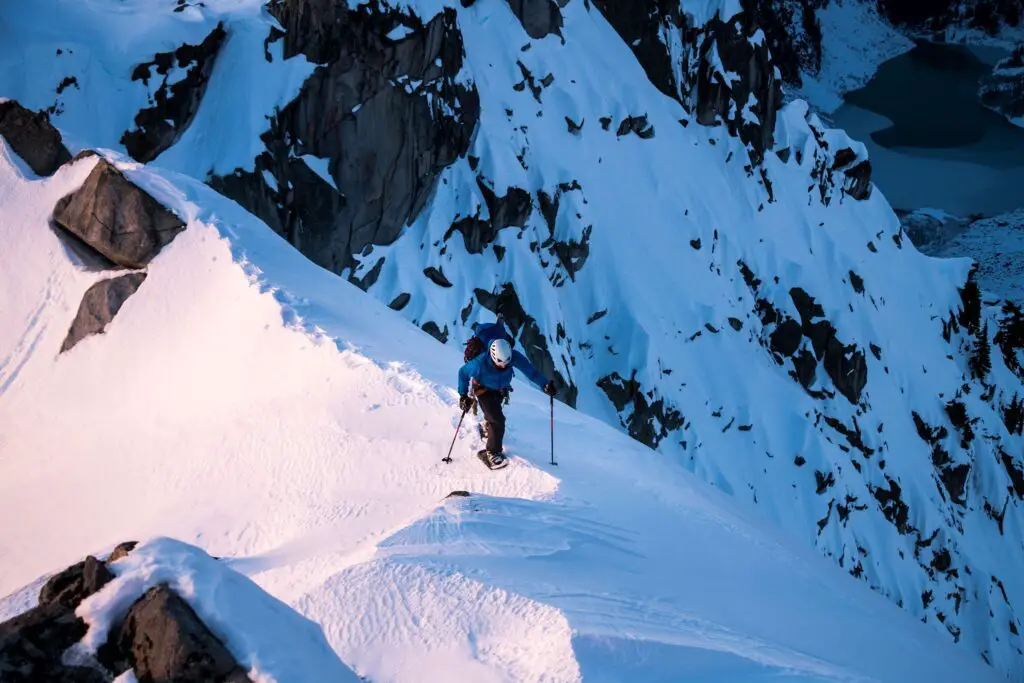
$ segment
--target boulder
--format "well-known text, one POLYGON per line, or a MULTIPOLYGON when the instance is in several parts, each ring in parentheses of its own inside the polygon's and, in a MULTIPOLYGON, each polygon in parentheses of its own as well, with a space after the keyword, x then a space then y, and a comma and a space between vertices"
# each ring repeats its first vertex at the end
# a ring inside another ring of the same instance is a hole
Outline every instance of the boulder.
POLYGON ((113 578, 105 564, 92 556, 88 556, 85 560, 74 565, 50 578, 40 590, 39 605, 58 604, 72 610, 76 608, 83 599, 98 591, 113 578))
POLYGON ((90 668, 64 665, 61 661, 65 651, 85 635, 87 628, 84 622, 76 617, 72 608, 58 602, 50 602, 36 607, 0 625, 0 681, 7 683, 104 683, 108 679, 99 672, 90 668))
POLYGON ((47 114, 43 112, 34 112, 23 107, 15 101, 0 101, 0 133, 16 154, 24 160, 35 174, 42 176, 50 176, 64 163, 70 160, 71 156, 62 142, 61 135, 50 122, 47 114))
POLYGON ((126 268, 142 268, 186 226, 180 219, 135 185, 106 160, 101 158, 80 189, 58 201, 54 209, 53 220, 56 225, 74 235, 113 263, 126 268))
POLYGON ((111 637, 126 656, 140 683, 245 683, 249 681, 248 676, 221 642, 202 622, 188 604, 166 586, 162 585, 151 589, 130 608, 121 626, 111 637))
POLYGON ((69 350, 84 338, 96 334, 102 333, 119 311, 124 303, 138 288, 147 276, 145 272, 133 272, 121 276, 101 281, 91 286, 84 294, 77 313, 61 347, 61 353, 69 350))
POLYGON ((107 559, 107 563, 111 563, 128 555, 137 545, 137 541, 129 541, 120 543, 116 546, 107 559))
POLYGON ((7 683, 35 683, 41 681, 57 683, 103 683, 109 679, 96 669, 65 663, 64 653, 86 634, 86 624, 73 613, 82 600, 96 592, 113 579, 105 564, 90 555, 86 559, 49 578, 40 590, 38 606, 0 625, 0 681, 7 683))

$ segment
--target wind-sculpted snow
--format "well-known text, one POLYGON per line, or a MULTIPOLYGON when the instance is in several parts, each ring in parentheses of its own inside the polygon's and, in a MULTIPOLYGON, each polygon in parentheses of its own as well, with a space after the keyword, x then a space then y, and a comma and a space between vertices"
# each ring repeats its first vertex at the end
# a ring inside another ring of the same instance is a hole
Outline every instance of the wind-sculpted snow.
POLYGON ((0 593, 13 593, 0 607, 2 615, 30 607, 39 578, 90 552, 102 557, 125 537, 145 541, 111 566, 116 578, 78 608, 91 627, 82 646, 87 653, 132 600, 157 582, 175 588, 259 681, 337 680, 344 672, 324 649, 318 631, 228 569, 234 569, 320 625, 331 647, 356 674, 372 680, 579 681, 582 676, 658 680, 692 669, 716 680, 742 674, 751 680, 904 681, 916 673, 935 681, 994 680, 994 672, 764 521, 741 501, 715 491, 675 462, 592 418, 559 405, 555 424, 559 466, 548 466, 548 398, 523 383, 509 409, 511 467, 493 474, 476 461, 476 417, 468 418, 449 466, 441 462, 457 419, 451 376, 461 357, 339 277, 312 265, 263 224, 198 181, 108 156, 127 179, 186 221, 187 228, 147 265, 147 279, 101 335, 89 337, 64 354, 56 354, 82 292, 107 273, 80 269, 45 219, 50 206, 83 183, 99 159, 83 157, 44 180, 23 173, 0 145, 0 211, 14 219, 0 223, 0 303, 7 316, 0 339, 5 371, 0 404, 0 514, 19 523, 0 526, 0 593), (201 546, 206 554, 173 541, 146 539, 167 534, 201 546))
MULTIPOLYGON (((736 17, 734 3, 684 3, 679 21, 703 34, 696 53, 664 31, 655 35, 673 72, 664 83, 595 2, 558 3, 558 30, 533 39, 521 19, 534 4, 501 2, 297 3, 298 16, 253 1, 146 5, 109 1, 85 5, 43 1, 0 8, 14 38, 1 52, 0 95, 48 114, 73 154, 86 147, 106 148, 128 176, 191 225, 149 264, 145 282, 104 329, 53 361, 85 291, 113 273, 69 267, 61 243, 29 231, 87 176, 85 160, 63 168, 54 179, 28 182, 7 169, 8 200, 18 206, 0 262, 19 284, 3 292, 6 336, 0 342, 0 395, 12 427, 3 438, 69 478, 52 492, 71 509, 89 508, 74 531, 52 530, 51 548, 101 544, 124 505, 132 507, 135 535, 165 533, 245 556, 267 583, 297 599, 345 567, 371 557, 377 541, 429 511, 453 488, 528 499, 553 493, 554 476, 521 463, 499 481, 470 461, 454 476, 436 461, 454 430, 449 385, 473 326, 503 312, 521 348, 557 384, 561 401, 659 451, 622 441, 616 457, 632 464, 647 456, 675 462, 759 513, 974 656, 1009 674, 1022 665, 1018 608, 1024 597, 1021 497, 1024 493, 1018 317, 972 287, 968 261, 928 259, 913 248, 871 176, 864 146, 825 125, 799 99, 778 110, 762 96, 779 80, 750 18, 712 30, 684 23, 736 17), (198 105, 148 171, 128 161, 120 141, 154 96, 132 70, 209 37, 218 25, 225 30, 198 105), (131 488, 97 503, 87 489, 105 482, 93 464, 110 452, 131 488), (171 523, 146 492, 160 483, 177 513, 171 523), (363 287, 370 297, 339 293, 337 274, 363 287), (73 464, 60 461, 55 440, 78 444, 73 464), (110 427, 116 423, 151 425, 144 435, 110 427), (665 84, 693 84, 698 93, 666 91, 665 84), (267 221, 284 239, 269 234, 245 209, 267 221), (254 285, 267 294, 239 307, 254 285), (221 201, 207 182, 242 202, 221 201), (335 271, 312 269, 300 252, 335 271), (328 453, 331 466, 303 464, 328 453), (219 507, 203 512, 204 491, 219 507)), ((509 447, 532 463, 546 456, 546 403, 516 387, 509 447)), ((12 590, 66 559, 13 551, 0 572, 0 588, 12 590)), ((596 421, 558 438, 585 459, 596 421)), ((29 511, 24 529, 11 530, 11 547, 24 548, 46 519, 29 511)), ((33 492, 11 488, 11 503, 32 511, 33 492)), ((673 656, 653 645, 650 657, 673 656)))

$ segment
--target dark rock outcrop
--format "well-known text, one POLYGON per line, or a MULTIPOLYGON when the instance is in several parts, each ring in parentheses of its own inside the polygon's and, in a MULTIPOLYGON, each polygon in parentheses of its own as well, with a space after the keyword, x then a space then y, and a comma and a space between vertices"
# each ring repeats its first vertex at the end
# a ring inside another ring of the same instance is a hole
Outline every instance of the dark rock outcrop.
POLYGON ((24 160, 34 173, 41 176, 50 176, 64 163, 70 160, 71 156, 63 144, 60 133, 52 125, 47 114, 43 112, 32 112, 14 101, 0 102, 0 133, 16 154, 24 160))
POLYGON ((137 545, 137 541, 126 541, 128 542, 123 542, 117 545, 106 560, 107 563, 112 563, 128 555, 137 545))
POLYGON ((669 0, 592 0, 594 4, 623 40, 632 50, 653 84, 666 95, 680 99, 686 84, 676 83, 675 68, 672 57, 662 38, 662 30, 683 30, 687 28, 685 18, 680 11, 680 3, 669 0))
POLYGON ((552 0, 508 0, 508 4, 523 26, 526 32, 531 38, 539 39, 551 34, 555 34, 561 37, 561 28, 564 22, 558 7, 566 5, 567 0, 562 0, 558 5, 552 0))
POLYGON ((434 189, 441 171, 465 153, 478 118, 479 102, 477 92, 454 81, 462 67, 463 47, 454 9, 445 10, 425 24, 416 16, 366 3, 353 9, 326 0, 298 0, 271 7, 284 28, 285 54, 289 57, 301 52, 322 66, 308 79, 299 95, 273 119, 270 131, 262 137, 267 149, 256 159, 255 170, 212 179, 214 188, 235 200, 264 220, 314 262, 336 273, 355 265, 354 256, 365 252, 372 244, 390 244, 421 210, 434 189), (333 185, 308 167, 303 155, 324 159, 333 185), (394 39, 386 36, 400 27, 404 35, 394 39))
POLYGON ((119 311, 124 303, 138 288, 147 276, 145 272, 133 272, 121 276, 101 281, 90 287, 84 294, 78 310, 61 348, 61 353, 69 350, 86 337, 103 332, 119 311))
POLYGON ((639 4, 625 0, 594 0, 595 4, 634 52, 653 84, 666 94, 677 99, 703 125, 712 126, 725 124, 732 135, 737 135, 750 146, 752 160, 756 165, 772 145, 776 113, 782 102, 781 83, 775 78, 775 67, 759 24, 759 3, 755 0, 744 0, 742 13, 734 17, 714 17, 704 26, 690 26, 678 3, 667 0, 645 0, 639 4), (674 55, 668 44, 676 39, 683 49, 683 55, 674 55))
POLYGON ((843 153, 852 153, 849 147, 845 147, 836 154, 831 171, 843 171, 843 192, 858 201, 865 200, 871 196, 871 162, 867 159, 858 162, 854 159, 842 158, 843 153))
POLYGON ((185 44, 173 51, 156 54, 151 61, 137 65, 131 75, 133 81, 141 81, 148 86, 155 73, 163 78, 161 85, 155 89, 150 97, 151 106, 138 112, 134 120, 135 128, 125 133, 120 141, 132 157, 141 162, 149 162, 175 143, 194 118, 212 72, 216 56, 226 35, 223 26, 219 24, 199 45, 185 44), (178 70, 184 70, 185 74, 182 78, 178 70))
POLYGON ((84 622, 75 616, 73 609, 55 602, 48 604, 42 604, 0 625, 0 681, 7 683, 38 683, 42 681, 57 683, 104 683, 109 679, 96 670, 87 667, 65 666, 61 660, 64 652, 84 636, 87 628, 84 622))
POLYGON ((180 219, 135 185, 105 160, 101 158, 80 189, 58 201, 52 219, 61 228, 73 234, 115 264, 129 268, 142 268, 185 227, 180 219))
POLYGON ((855 345, 848 346, 837 340, 836 331, 830 321, 817 319, 824 315, 822 308, 813 298, 800 288, 791 288, 790 295, 800 314, 802 334, 811 341, 815 359, 823 364, 824 368, 838 391, 853 404, 859 403, 860 394, 867 382, 867 365, 864 352, 855 345))
POLYGON ((602 378, 597 383, 619 413, 626 413, 620 420, 631 437, 652 448, 657 448, 658 444, 671 433, 683 425, 684 420, 680 412, 670 405, 661 397, 654 399, 655 391, 643 391, 634 371, 629 380, 622 378, 616 371, 602 378))
POLYGON ((655 130, 650 124, 646 115, 638 116, 629 115, 620 124, 616 132, 617 138, 632 133, 643 139, 650 139, 655 137, 655 130))
POLYGON ((91 556, 52 577, 42 587, 36 607, 0 625, 0 681, 7 683, 36 683, 40 681, 52 681, 56 683, 103 683, 109 679, 98 671, 89 667, 65 665, 62 659, 65 651, 80 640, 86 633, 87 625, 73 613, 82 600, 96 592, 113 578, 104 563, 91 556))
POLYGON ((105 564, 92 556, 88 556, 84 561, 72 566, 49 579, 40 590, 39 603, 43 605, 58 604, 73 610, 84 598, 98 591, 113 578, 105 564))
POLYGON ((766 150, 772 147, 776 113, 782 102, 781 83, 775 79, 773 62, 767 45, 763 40, 758 44, 754 38, 759 29, 756 11, 752 11, 753 2, 748 0, 738 22, 717 18, 708 25, 700 45, 701 67, 697 75, 697 100, 695 104, 698 122, 704 125, 716 125, 723 121, 733 135, 738 135, 753 148, 752 160, 758 164, 766 150), (726 73, 720 72, 716 66, 720 62, 726 73), (717 50, 718 62, 714 59, 717 50))
POLYGON ((166 586, 159 586, 151 589, 132 606, 113 639, 117 642, 120 650, 125 654, 139 681, 164 681, 178 683, 244 683, 250 680, 225 647, 210 631, 187 604, 166 586))
POLYGON ((521 188, 511 187, 504 196, 498 196, 489 186, 483 177, 478 176, 477 185, 488 211, 488 218, 482 218, 479 211, 474 215, 461 218, 453 223, 443 238, 447 240, 456 232, 461 232, 466 250, 473 254, 479 254, 495 240, 499 231, 507 227, 524 227, 533 209, 533 202, 530 194, 521 188))
POLYGON ((799 322, 781 313, 768 300, 758 297, 760 281, 744 262, 739 261, 738 265, 746 283, 755 297, 755 307, 767 333, 762 343, 771 350, 780 364, 784 364, 784 358, 789 357, 793 364, 792 376, 813 396, 821 398, 829 394, 811 391, 818 364, 822 365, 838 391, 853 404, 857 404, 867 381, 867 363, 864 351, 855 345, 846 345, 838 339, 836 330, 830 321, 824 319, 824 309, 802 288, 790 288, 789 293, 800 317, 799 322))

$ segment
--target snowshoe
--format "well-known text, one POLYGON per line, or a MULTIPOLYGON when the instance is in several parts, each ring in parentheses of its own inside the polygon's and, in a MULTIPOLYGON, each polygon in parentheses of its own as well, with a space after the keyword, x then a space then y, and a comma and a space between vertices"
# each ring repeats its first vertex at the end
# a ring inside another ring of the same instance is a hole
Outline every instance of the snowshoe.
POLYGON ((477 454, 481 460, 489 469, 494 470, 502 469, 508 465, 508 460, 502 453, 493 453, 486 450, 480 450, 477 454))

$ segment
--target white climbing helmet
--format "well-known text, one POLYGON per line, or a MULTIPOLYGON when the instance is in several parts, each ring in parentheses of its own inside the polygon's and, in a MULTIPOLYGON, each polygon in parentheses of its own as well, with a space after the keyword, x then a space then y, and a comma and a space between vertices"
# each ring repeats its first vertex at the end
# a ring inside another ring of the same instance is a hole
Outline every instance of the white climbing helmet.
POLYGON ((491 359, 497 367, 502 368, 506 367, 511 362, 512 352, 511 347, 508 341, 504 339, 495 339, 490 345, 489 351, 491 359))

